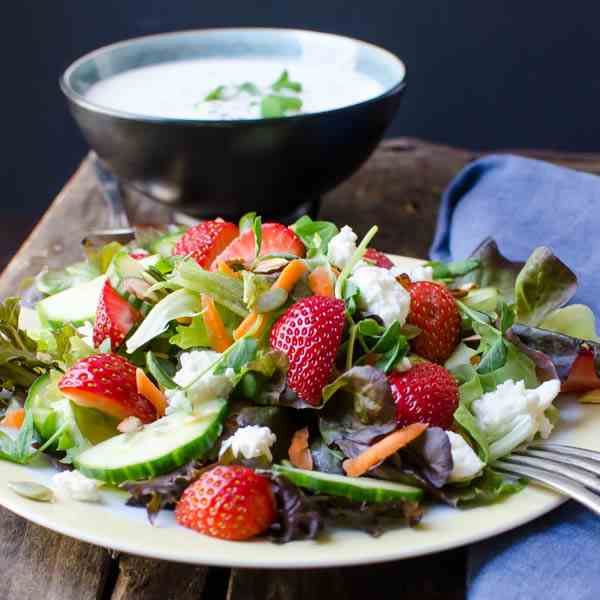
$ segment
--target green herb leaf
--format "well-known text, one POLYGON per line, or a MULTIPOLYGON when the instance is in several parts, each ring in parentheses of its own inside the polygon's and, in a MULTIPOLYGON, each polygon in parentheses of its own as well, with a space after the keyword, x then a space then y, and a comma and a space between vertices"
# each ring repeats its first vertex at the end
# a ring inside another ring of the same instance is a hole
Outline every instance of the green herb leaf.
POLYGON ((287 89, 292 91, 298 93, 302 91, 302 86, 299 82, 295 82, 290 80, 288 71, 284 70, 276 81, 270 87, 275 91, 281 91, 287 89))
POLYGON ((220 100, 224 99, 224 94, 225 86, 221 85, 214 89, 205 96, 204 101, 211 101, 220 100))
POLYGON ((445 263, 437 261, 428 261, 425 266, 430 266, 433 270, 433 278, 436 279, 451 280, 457 277, 465 275, 480 267, 480 261, 477 259, 467 259, 467 260, 445 263))
POLYGON ((331 239, 340 232, 334 223, 327 221, 313 221, 309 216, 305 215, 299 219, 290 227, 302 241, 307 249, 307 258, 312 258, 320 254, 326 255, 328 246, 331 239))
POLYGON ((264 97, 261 101, 261 116, 264 118, 276 118, 285 116, 286 112, 291 111, 299 111, 302 107, 302 101, 298 98, 287 96, 270 94, 264 97))
POLYGON ((240 234, 241 234, 253 227, 254 222, 257 216, 257 212, 248 212, 241 217, 239 221, 239 226, 238 224, 240 234))
POLYGON ((445 488, 444 493, 446 500, 455 505, 468 507, 473 506, 486 505, 496 502, 502 498, 520 492, 525 486, 527 482, 498 472, 486 466, 481 476, 473 480, 467 485, 455 485, 445 488))
POLYGON ((507 352, 505 343, 503 339, 499 337, 484 355, 480 363, 477 368, 477 372, 481 374, 489 373, 503 367, 506 361, 507 352))
POLYGON ((262 243, 262 220, 260 216, 256 216, 253 221, 252 228, 254 233, 255 245, 255 256, 259 257, 262 243))
POLYGON ((170 338, 169 343, 175 345, 184 350, 187 350, 191 348, 210 347, 210 339, 204 323, 203 317, 200 315, 192 318, 190 325, 176 325, 176 334, 170 338))
POLYGON ((218 364, 213 372, 216 374, 223 374, 228 367, 238 373, 251 362, 255 360, 258 350, 258 345, 255 339, 249 338, 242 338, 230 347, 226 353, 225 359, 218 364))

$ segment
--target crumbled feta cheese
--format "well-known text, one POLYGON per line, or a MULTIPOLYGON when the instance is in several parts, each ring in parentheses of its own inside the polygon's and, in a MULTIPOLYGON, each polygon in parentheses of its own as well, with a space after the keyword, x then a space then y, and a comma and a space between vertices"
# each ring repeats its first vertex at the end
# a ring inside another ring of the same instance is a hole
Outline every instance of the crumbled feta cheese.
POLYGON ((122 433, 132 433, 140 430, 143 426, 143 422, 137 417, 133 416, 129 416, 118 423, 117 430, 122 433))
POLYGON ((252 425, 238 428, 233 436, 224 441, 220 449, 219 455, 220 457, 230 448, 235 459, 240 455, 247 459, 256 458, 263 456, 272 461, 271 447, 276 441, 276 435, 271 431, 269 427, 263 427, 256 425, 252 425))
POLYGON ((358 238, 350 226, 344 226, 338 234, 331 239, 328 245, 328 259, 330 263, 339 268, 343 269, 349 261, 357 248, 356 242, 358 238))
POLYGON ((85 321, 83 325, 75 329, 84 342, 85 343, 92 348, 95 348, 93 339, 94 329, 93 324, 89 321, 85 321))
POLYGON ((404 357, 401 361, 396 364, 395 369, 397 371, 402 373, 407 371, 411 369, 412 368, 412 364, 409 358, 408 357, 404 357))
POLYGON ((402 326, 406 321, 410 308, 410 294, 402 285, 398 283, 393 275, 389 270, 373 266, 368 266, 356 270, 349 279, 360 291, 359 307, 369 313, 378 315, 387 327, 395 320, 399 320, 402 326))
POLYGON ((451 431, 447 431, 451 446, 451 451, 453 462, 453 468, 449 476, 448 481, 453 482, 469 480, 476 476, 485 466, 471 447, 462 436, 451 431))
POLYGON ((389 271, 396 277, 404 274, 408 276, 412 282, 423 281, 433 281, 433 268, 429 266, 417 265, 411 269, 395 266, 389 271))
POLYGON ((221 375, 214 375, 211 368, 220 357, 219 353, 209 350, 200 350, 180 354, 181 367, 172 379, 178 386, 185 387, 192 384, 190 388, 184 391, 179 389, 165 391, 168 402, 166 410, 166 415, 182 410, 190 412, 196 406, 214 398, 227 398, 232 388, 230 379, 232 375, 231 368, 221 375))
POLYGON ((52 478, 52 482, 54 490, 59 497, 65 499, 72 499, 87 502, 96 502, 101 499, 98 490, 98 482, 85 476, 76 470, 71 471, 66 471, 56 474, 52 478))
POLYGON ((554 426, 544 414, 560 391, 560 380, 554 379, 545 382, 537 388, 530 390, 526 389, 523 381, 508 380, 498 386, 494 391, 485 393, 482 397, 474 401, 471 408, 480 428, 490 443, 490 455, 493 460, 509 453, 521 444, 531 441, 538 432, 545 440, 550 434, 554 426))

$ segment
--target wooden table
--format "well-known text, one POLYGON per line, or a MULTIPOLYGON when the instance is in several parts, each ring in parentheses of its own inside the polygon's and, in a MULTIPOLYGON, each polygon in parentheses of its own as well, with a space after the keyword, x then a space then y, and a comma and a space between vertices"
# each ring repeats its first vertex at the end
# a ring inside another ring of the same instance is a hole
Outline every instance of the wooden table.
MULTIPOLYGON (((264 571, 198 567, 152 560, 116 553, 59 535, 26 521, 0 507, 0 600, 130 600, 189 600, 297 600, 389 598, 390 594, 422 600, 464 598, 465 550, 461 549, 428 557, 360 568, 296 571, 264 571)), ((375 244, 382 250, 410 256, 426 256, 433 233, 441 193, 453 176, 479 153, 445 147, 411 139, 398 139, 385 142, 358 174, 326 197, 319 217, 350 225, 361 235, 374 222, 381 227, 375 244)), ((43 265, 58 266, 79 258, 78 242, 88 230, 104 226, 105 210, 89 162, 86 158, 0 277, 0 298, 15 293, 22 278, 36 273, 43 265)), ((600 173, 600 156, 528 150, 527 155, 546 159, 584 171, 600 173)), ((132 223, 167 222, 173 215, 138 197, 128 197, 128 209, 132 223)), ((10 232, 2 232, 9 240, 10 232)))

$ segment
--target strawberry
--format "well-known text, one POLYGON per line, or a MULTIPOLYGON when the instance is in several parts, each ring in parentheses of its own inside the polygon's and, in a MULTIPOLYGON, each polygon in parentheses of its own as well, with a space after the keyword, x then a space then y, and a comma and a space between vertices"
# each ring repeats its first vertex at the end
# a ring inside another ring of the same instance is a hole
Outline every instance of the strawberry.
POLYGON ((130 257, 136 260, 140 260, 145 258, 149 256, 149 253, 144 250, 140 250, 140 251, 129 253, 130 257))
POLYGON ((205 221, 188 229, 177 242, 172 250, 172 255, 181 256, 191 256, 203 269, 208 269, 214 260, 233 240, 237 238, 239 231, 237 225, 218 219, 211 221, 205 221))
POLYGON ((414 351, 423 357, 434 362, 443 363, 448 359, 458 344, 460 338, 461 318, 453 296, 442 284, 424 281, 409 284, 409 292, 411 296, 411 304, 408 322, 420 328, 421 332, 412 342, 414 351))
POLYGON ((136 375, 136 367, 122 356, 115 354, 106 353, 93 355, 80 360, 65 373, 58 384, 59 390, 76 404, 96 409, 121 420, 130 416, 134 416, 146 423, 156 420, 156 412, 154 406, 144 397, 137 392, 136 375))
POLYGON ((386 269, 391 269, 394 265, 392 261, 383 253, 373 248, 367 248, 362 258, 378 267, 386 269))
POLYGON ((93 334, 93 342, 95 347, 99 347, 106 338, 110 338, 111 346, 113 350, 119 347, 134 325, 141 320, 142 316, 130 303, 119 295, 111 286, 107 279, 104 284, 96 312, 96 316, 93 334))
POLYGON ((594 354, 592 350, 588 349, 580 349, 578 354, 572 365, 567 378, 562 384, 561 391, 566 392, 573 392, 577 393, 600 388, 600 379, 598 376, 595 365, 594 354))
POLYGON ((231 466, 218 466, 202 474, 200 478, 187 487, 177 505, 175 512, 176 519, 179 524, 210 536, 230 540, 247 540, 265 531, 275 519, 275 502, 269 481, 265 477, 258 475, 251 469, 238 465, 231 466))
MULTIPOLYGON (((302 258, 305 253, 305 248, 302 242, 291 229, 280 223, 264 223, 261 228, 262 238, 260 252, 261 256, 278 253, 291 254, 302 258)), ((246 264, 250 264, 256 258, 255 245, 255 238, 253 230, 249 229, 244 232, 228 246, 216 259, 211 267, 215 270, 220 262, 234 260, 239 260, 246 264)))
POLYGON ((290 388, 304 401, 312 405, 321 404, 321 390, 329 381, 340 344, 345 320, 343 301, 331 297, 311 296, 302 299, 291 306, 275 323, 270 334, 270 343, 273 348, 282 351, 287 355, 289 362, 287 381, 290 388))
POLYGON ((392 371, 388 376, 388 380, 396 406, 396 420, 400 427, 419 422, 447 429, 452 425, 454 412, 458 406, 459 394, 457 383, 447 369, 433 363, 418 363, 405 372, 392 371))

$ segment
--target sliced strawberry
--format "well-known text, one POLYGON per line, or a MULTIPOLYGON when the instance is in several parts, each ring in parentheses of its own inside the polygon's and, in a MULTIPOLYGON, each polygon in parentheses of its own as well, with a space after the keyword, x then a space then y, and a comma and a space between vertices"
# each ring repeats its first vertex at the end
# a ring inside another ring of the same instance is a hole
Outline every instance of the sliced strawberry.
POLYGON ((452 425, 454 412, 458 406, 459 396, 458 386, 450 373, 444 368, 433 363, 419 363, 403 373, 393 371, 388 375, 388 379, 396 405, 397 415, 396 419, 399 426, 403 427, 415 423, 427 423, 433 426, 449 429, 452 425))
POLYGON ((446 287, 440 284, 426 281, 409 284, 409 291, 411 298, 410 312, 408 318, 408 322, 420 328, 421 332, 412 342, 415 352, 425 358, 434 362, 443 363, 448 359, 458 344, 460 338, 461 318, 455 300, 446 287))
POLYGON ((237 225, 219 219, 211 221, 205 221, 188 229, 177 242, 172 250, 172 254, 176 256, 191 256, 203 269, 208 269, 214 260, 231 242, 237 238, 239 231, 237 225))
MULTIPOLYGON (((291 254, 302 258, 305 253, 305 248, 302 242, 291 229, 280 223, 266 223, 261 226, 262 238, 260 252, 260 256, 279 253, 291 254)), ((253 230, 249 229, 234 240, 214 261, 211 268, 215 270, 220 262, 234 260, 239 260, 246 264, 250 264, 256 257, 255 237, 253 230)))
POLYGON ((176 507, 175 516, 178 523, 201 533, 214 537, 230 540, 244 540, 249 539, 265 531, 275 519, 275 502, 269 480, 246 467, 238 465, 218 466, 204 473, 184 491, 176 507))
POLYGON ((111 286, 107 279, 104 284, 97 309, 93 335, 93 341, 95 348, 99 347, 104 340, 108 338, 111 342, 111 349, 115 350, 119 347, 134 325, 141 320, 142 316, 129 302, 121 297, 111 286))
POLYGON ((136 260, 140 260, 145 258, 149 256, 149 253, 143 250, 139 251, 130 253, 129 254, 130 257, 136 260))
POLYGON ((561 391, 566 392, 583 392, 588 390, 600 388, 600 381, 595 366, 594 355, 591 350, 580 350, 578 355, 572 365, 567 378, 562 384, 561 391))
POLYGON ((386 269, 391 269, 394 265, 392 261, 383 253, 373 248, 367 248, 362 258, 378 267, 386 269))
POLYGON ((136 375, 136 367, 122 356, 115 354, 106 353, 93 355, 80 360, 65 373, 59 382, 58 386, 62 393, 78 405, 90 407, 117 418, 121 420, 127 417, 134 416, 146 423, 156 420, 156 411, 153 405, 144 397, 137 392, 136 375))
POLYGON ((290 388, 304 401, 313 405, 321 404, 321 393, 331 376, 336 356, 341 340, 345 320, 343 301, 332 297, 312 296, 301 299, 290 307, 273 326, 270 335, 270 343, 273 348, 282 351, 287 355, 289 362, 287 381, 290 388))

